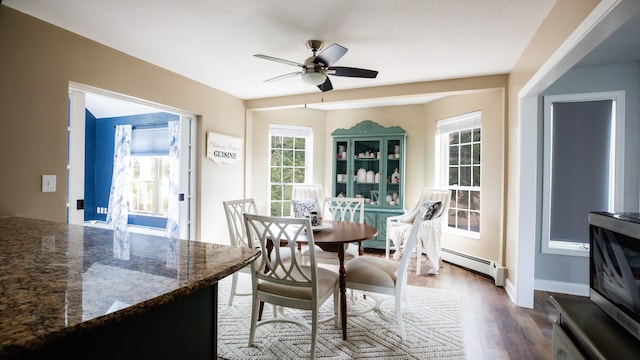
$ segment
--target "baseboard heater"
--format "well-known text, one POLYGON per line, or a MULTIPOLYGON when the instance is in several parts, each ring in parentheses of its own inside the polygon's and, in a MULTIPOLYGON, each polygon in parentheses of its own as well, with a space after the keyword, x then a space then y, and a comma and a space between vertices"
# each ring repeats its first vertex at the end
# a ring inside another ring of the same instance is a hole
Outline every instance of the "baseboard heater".
POLYGON ((449 249, 445 248, 442 248, 442 260, 486 275, 493 278, 496 286, 505 287, 505 282, 506 268, 497 262, 484 259, 474 256, 449 249))

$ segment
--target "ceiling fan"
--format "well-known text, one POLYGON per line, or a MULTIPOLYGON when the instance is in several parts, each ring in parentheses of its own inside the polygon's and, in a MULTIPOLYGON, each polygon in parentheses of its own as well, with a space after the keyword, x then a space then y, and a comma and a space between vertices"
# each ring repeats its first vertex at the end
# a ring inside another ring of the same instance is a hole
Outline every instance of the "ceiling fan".
POLYGON ((328 75, 348 77, 371 78, 376 78, 378 71, 351 67, 331 66, 346 54, 348 49, 336 43, 330 45, 326 48, 316 55, 316 53, 322 49, 324 42, 319 40, 309 40, 305 43, 313 55, 308 58, 302 63, 287 60, 266 55, 258 54, 253 55, 256 57, 289 65, 301 67, 300 71, 284 74, 264 81, 271 82, 284 79, 295 76, 300 75, 305 84, 317 86, 322 92, 324 92, 334 89, 328 75))

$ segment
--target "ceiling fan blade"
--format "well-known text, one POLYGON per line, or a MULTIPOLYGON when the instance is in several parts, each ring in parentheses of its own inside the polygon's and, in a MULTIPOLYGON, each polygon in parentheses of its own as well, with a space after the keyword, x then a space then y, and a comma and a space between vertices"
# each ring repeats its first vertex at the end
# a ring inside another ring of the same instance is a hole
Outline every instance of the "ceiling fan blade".
POLYGON ((301 72, 294 72, 285 74, 272 78, 268 79, 264 81, 266 83, 268 82, 272 82, 288 78, 301 74, 301 72))
POLYGON ((330 75, 348 77, 373 78, 376 78, 379 71, 358 68, 348 67, 328 67, 328 74, 330 75))
POLYGON ((328 76, 327 75, 325 82, 322 84, 316 86, 323 92, 329 91, 333 89, 332 84, 328 76))
POLYGON ((338 44, 334 43, 329 46, 320 52, 316 57, 313 62, 316 65, 321 63, 325 65, 325 66, 329 66, 337 62, 340 58, 344 56, 348 49, 338 44))
POLYGON ((256 54, 253 56, 263 59, 277 62, 289 65, 295 66, 304 67, 304 64, 284 59, 274 57, 266 55, 260 54, 256 54))

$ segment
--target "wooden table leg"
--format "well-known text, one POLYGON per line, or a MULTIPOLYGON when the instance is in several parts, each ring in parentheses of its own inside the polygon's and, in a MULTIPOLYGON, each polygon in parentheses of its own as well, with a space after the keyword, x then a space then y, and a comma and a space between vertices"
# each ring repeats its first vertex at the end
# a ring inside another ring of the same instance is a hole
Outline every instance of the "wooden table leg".
POLYGON ((343 340, 347 340, 347 310, 346 287, 346 274, 344 264, 344 247, 341 243, 338 247, 339 268, 340 304, 340 311, 342 326, 343 340))

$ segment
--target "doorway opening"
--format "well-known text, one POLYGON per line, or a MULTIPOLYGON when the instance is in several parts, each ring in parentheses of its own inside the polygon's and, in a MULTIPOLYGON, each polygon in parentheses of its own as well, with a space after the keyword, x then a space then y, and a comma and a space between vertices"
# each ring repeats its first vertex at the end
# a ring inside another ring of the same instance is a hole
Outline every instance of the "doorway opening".
POLYGON ((162 105, 79 84, 70 84, 69 97, 67 223, 111 228, 124 223, 129 231, 171 236, 187 239, 195 239, 195 197, 191 192, 195 187, 195 115, 162 105))

